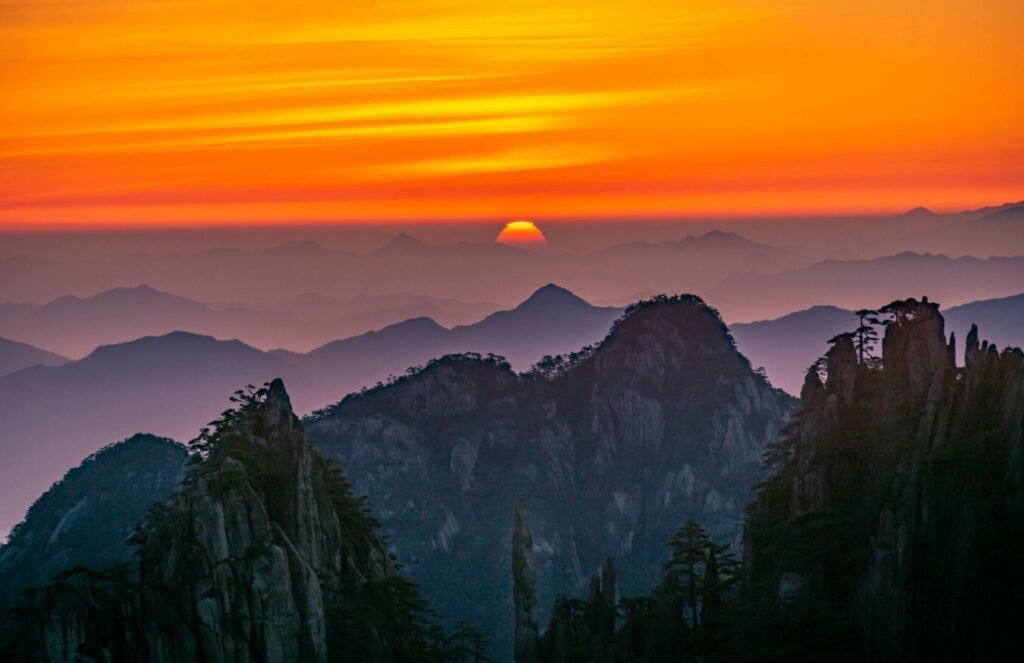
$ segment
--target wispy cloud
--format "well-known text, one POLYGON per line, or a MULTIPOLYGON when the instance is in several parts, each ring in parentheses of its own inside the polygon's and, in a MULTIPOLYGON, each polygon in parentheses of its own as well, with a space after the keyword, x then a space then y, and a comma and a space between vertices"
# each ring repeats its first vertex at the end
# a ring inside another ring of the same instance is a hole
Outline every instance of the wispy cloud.
POLYGON ((277 214, 289 218, 495 216, 515 197, 517 213, 549 215, 599 207, 642 214, 727 208, 743 188, 722 182, 773 182, 780 192, 750 191, 774 211, 811 206, 858 207, 866 196, 957 195, 967 205, 997 190, 1024 186, 1024 136, 1017 109, 1024 107, 1019 74, 1024 55, 1014 29, 1024 14, 1016 0, 995 0, 980 8, 968 0, 904 0, 880 23, 877 3, 744 0, 543 0, 470 3, 454 0, 307 1, 251 0, 157 0, 113 4, 96 0, 0 0, 0 224, 60 221, 133 222, 195 214, 226 221, 277 214), (354 201, 343 209, 298 202, 325 199, 354 201), (827 181, 864 183, 857 195, 827 181), (913 172, 921 173, 914 185, 891 191, 913 172), (949 188, 953 173, 963 173, 963 186, 949 188), (806 182, 811 175, 819 188, 808 194, 806 182))

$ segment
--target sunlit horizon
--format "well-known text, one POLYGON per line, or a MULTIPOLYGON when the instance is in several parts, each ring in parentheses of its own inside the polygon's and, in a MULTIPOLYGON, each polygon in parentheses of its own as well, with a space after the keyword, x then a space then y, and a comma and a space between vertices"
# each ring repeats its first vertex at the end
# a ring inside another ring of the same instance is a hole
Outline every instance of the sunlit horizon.
POLYGON ((132 3, 0 0, 0 79, 7 93, 0 102, 0 229, 25 229, 306 224, 534 219, 682 218, 887 215, 922 206, 950 213, 1024 198, 1023 46, 1017 32, 1024 19, 1024 4, 1011 0, 979 4, 966 0, 871 2, 666 1, 561 3, 513 0, 495 8, 436 0, 351 3, 211 0, 132 3))

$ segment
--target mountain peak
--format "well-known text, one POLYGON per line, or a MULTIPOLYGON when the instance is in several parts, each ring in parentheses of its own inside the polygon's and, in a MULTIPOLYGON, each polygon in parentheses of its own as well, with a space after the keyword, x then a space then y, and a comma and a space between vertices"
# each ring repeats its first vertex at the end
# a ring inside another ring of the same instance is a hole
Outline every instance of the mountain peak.
POLYGON ((627 337, 632 338, 642 334, 652 334, 657 337, 671 337, 675 343, 678 328, 685 329, 690 341, 701 342, 722 340, 727 342, 732 341, 728 329, 717 310, 707 304, 698 295, 686 294, 669 296, 663 294, 634 303, 626 308, 623 315, 615 324, 602 345, 627 337))
POLYGON ((541 306, 566 305, 579 305, 581 304, 589 306, 586 301, 576 295, 567 289, 552 283, 548 283, 535 291, 517 307, 517 310, 527 307, 541 306))
POLYGON ((377 253, 400 253, 423 250, 429 248, 428 244, 422 240, 405 233, 400 233, 387 242, 384 246, 378 249, 377 253))
POLYGON ((917 206, 899 215, 900 218, 938 218, 940 215, 922 206, 917 206))

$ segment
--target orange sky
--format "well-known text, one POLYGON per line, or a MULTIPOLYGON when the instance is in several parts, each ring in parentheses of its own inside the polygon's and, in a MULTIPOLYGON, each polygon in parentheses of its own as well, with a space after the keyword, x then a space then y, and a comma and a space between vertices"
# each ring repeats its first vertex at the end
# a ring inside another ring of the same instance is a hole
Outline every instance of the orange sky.
POLYGON ((756 215, 900 211, 918 204, 951 210, 1024 198, 1024 4, 1021 0, 488 0, 311 0, 0 0, 0 227, 151 225, 378 219, 556 218, 561 216, 756 215))

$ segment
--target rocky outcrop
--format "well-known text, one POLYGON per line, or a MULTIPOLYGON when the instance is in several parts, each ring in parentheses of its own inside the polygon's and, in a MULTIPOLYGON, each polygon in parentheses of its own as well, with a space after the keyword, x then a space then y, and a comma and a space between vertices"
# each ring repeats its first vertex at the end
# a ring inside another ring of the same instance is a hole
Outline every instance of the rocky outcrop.
POLYGON ((516 509, 512 541, 512 561, 513 595, 515 610, 515 626, 514 659, 517 663, 536 663, 538 659, 538 625, 536 575, 533 551, 533 539, 527 524, 524 504, 520 501, 517 505, 516 509))
POLYGON ((481 580, 507 577, 512 555, 509 515, 520 497, 529 500, 540 620, 547 621, 558 593, 574 596, 586 591, 589 576, 610 555, 622 561, 617 580, 620 592, 644 594, 660 582, 666 540, 690 517, 702 521, 717 541, 739 541, 744 504, 763 475, 760 460, 765 443, 778 433, 793 401, 758 376, 737 350, 717 313, 694 296, 655 299, 632 308, 601 343, 572 357, 547 359, 532 373, 518 375, 497 357, 449 356, 379 388, 351 396, 307 422, 311 440, 353 480, 357 491, 367 494, 393 545, 426 596, 450 620, 462 619, 486 628, 499 658, 512 658, 515 640, 508 606, 513 605, 512 584, 481 580))
POLYGON ((166 498, 177 489, 183 477, 188 454, 184 446, 169 439, 140 434, 98 451, 69 472, 34 503, 22 523, 15 527, 6 544, 0 547, 0 616, 17 602, 19 590, 44 583, 65 569, 78 566, 101 569, 129 562, 132 558, 132 549, 125 541, 144 519, 149 506, 166 498))
POLYGON ((200 445, 206 456, 191 466, 181 491, 154 508, 133 538, 138 550, 138 568, 104 572, 72 570, 36 592, 21 610, 25 627, 13 656, 22 660, 53 661, 101 660, 166 662, 217 661, 415 660, 408 652, 425 650, 412 591, 394 572, 394 564, 361 501, 353 497, 341 475, 308 444, 280 380, 273 381, 267 389, 241 396, 241 406, 224 417, 200 445))
POLYGON ((615 568, 612 558, 607 558, 599 574, 591 575, 588 597, 583 600, 571 599, 560 593, 555 599, 551 618, 542 638, 538 642, 535 609, 537 597, 532 571, 532 555, 527 547, 532 541, 525 519, 524 510, 521 503, 517 508, 513 536, 513 574, 516 622, 515 662, 520 663, 617 663, 687 661, 694 660, 694 650, 688 636, 689 627, 685 619, 681 589, 670 571, 651 596, 620 599, 617 589, 615 568))
POLYGON ((745 553, 749 584, 761 603, 774 606, 775 635, 808 657, 831 656, 836 660, 1004 660, 1024 645, 1019 625, 1024 617, 1020 602, 1024 573, 1017 559, 1024 534, 1024 353, 979 343, 976 328, 966 338, 965 364, 957 368, 944 334, 944 323, 936 304, 907 300, 882 309, 889 315, 880 364, 858 361, 853 336, 840 337, 828 353, 826 381, 809 371, 799 410, 777 444, 769 451, 775 469, 749 510, 745 553))

